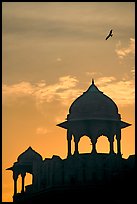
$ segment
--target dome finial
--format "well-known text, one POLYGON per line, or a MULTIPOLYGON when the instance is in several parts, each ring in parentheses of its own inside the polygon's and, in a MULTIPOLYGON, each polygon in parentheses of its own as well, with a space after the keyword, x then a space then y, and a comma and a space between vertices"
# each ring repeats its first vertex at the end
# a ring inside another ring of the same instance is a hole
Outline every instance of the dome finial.
POLYGON ((99 92, 97 91, 102 92, 100 91, 99 91, 95 84, 94 83, 94 79, 92 77, 92 83, 88 89, 87 92, 99 92))

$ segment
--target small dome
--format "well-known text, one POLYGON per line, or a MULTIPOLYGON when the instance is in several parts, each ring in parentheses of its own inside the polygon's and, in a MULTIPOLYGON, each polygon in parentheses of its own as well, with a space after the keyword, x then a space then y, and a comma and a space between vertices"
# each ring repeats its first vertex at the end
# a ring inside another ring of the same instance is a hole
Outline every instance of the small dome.
POLYGON ((68 120, 70 121, 75 120, 85 120, 94 119, 113 120, 120 120, 120 114, 118 114, 118 110, 117 106, 112 99, 107 96, 96 87, 93 80, 91 85, 86 92, 82 93, 84 94, 82 95, 75 100, 70 107, 69 112, 67 119, 68 120))
POLYGON ((26 151, 19 155, 18 159, 16 160, 19 162, 24 162, 22 163, 27 162, 33 162, 34 160, 37 161, 41 161, 42 160, 42 156, 31 148, 30 146, 26 151))

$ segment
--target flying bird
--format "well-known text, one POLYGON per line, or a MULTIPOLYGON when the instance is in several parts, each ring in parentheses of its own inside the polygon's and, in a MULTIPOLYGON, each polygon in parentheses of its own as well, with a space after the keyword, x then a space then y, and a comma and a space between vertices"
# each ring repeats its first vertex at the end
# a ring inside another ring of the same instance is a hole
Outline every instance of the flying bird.
POLYGON ((112 37, 113 36, 112 31, 111 29, 107 37, 106 36, 106 40, 111 36, 112 37))

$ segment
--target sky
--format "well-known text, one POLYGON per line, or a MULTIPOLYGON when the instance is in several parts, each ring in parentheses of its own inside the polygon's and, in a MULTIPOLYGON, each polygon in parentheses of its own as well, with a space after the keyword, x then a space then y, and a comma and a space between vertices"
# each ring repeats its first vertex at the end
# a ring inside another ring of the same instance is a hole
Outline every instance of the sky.
MULTIPOLYGON (((53 155, 57 155, 64 159, 67 155, 67 149, 66 130, 56 126, 59 123, 63 122, 68 114, 69 108, 73 101, 87 90, 94 78, 95 84, 104 94, 108 96, 117 104, 122 120, 133 125, 122 130, 121 149, 124 159, 135 153, 135 47, 135 2, 17 2, 3 2, 2 5, 2 122, 2 186, 3 192, 2 197, 4 202, 12 201, 13 189, 13 185, 12 172, 4 170, 12 165, 16 161, 18 156, 30 146, 44 158, 52 158, 53 155), (113 36, 106 41, 105 39, 111 29, 113 29, 113 36)), ((109 152, 109 144, 106 137, 102 136, 98 139, 97 146, 97 152, 109 152)), ((89 139, 85 136, 80 140, 79 147, 80 153, 92 151, 89 139)), ((30 175, 27 175, 25 184, 29 184, 31 181, 30 175)), ((20 179, 19 177, 18 192, 21 188, 20 179)), ((72 145, 74 150, 74 141, 72 145)))

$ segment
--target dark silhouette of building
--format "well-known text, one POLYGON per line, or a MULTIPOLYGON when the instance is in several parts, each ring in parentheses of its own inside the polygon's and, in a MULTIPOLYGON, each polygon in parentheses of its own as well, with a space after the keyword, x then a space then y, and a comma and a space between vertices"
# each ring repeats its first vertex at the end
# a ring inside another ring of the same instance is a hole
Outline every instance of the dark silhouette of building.
POLYGON ((50 159, 46 158, 44 161, 41 156, 30 147, 18 157, 17 162, 15 162, 13 166, 7 169, 13 171, 14 189, 13 202, 30 203, 38 202, 43 203, 45 202, 50 203, 54 202, 59 203, 83 201, 83 203, 112 203, 124 203, 128 201, 130 204, 134 198, 134 188, 133 184, 135 175, 134 171, 134 155, 130 155, 128 159, 122 158, 121 149, 121 129, 126 128, 132 124, 122 121, 116 105, 113 100, 101 92, 96 86, 93 79, 92 83, 88 90, 75 100, 70 107, 66 121, 56 125, 67 130, 68 152, 66 159, 62 159, 58 156, 54 156, 50 159), (110 145, 110 149, 109 153, 98 153, 96 147, 97 139, 103 135, 107 137, 110 145), (78 144, 81 137, 85 136, 85 135, 89 137, 92 144, 91 153, 79 153, 78 144), (26 173, 32 174, 32 185, 25 186, 25 177, 26 173), (17 193, 17 181, 20 174, 22 178, 22 189, 20 193, 17 193), (75 150, 72 156, 71 143, 72 137, 74 137, 75 146, 75 150), (117 151, 115 154, 113 147, 114 137, 116 138, 117 144, 117 151))

